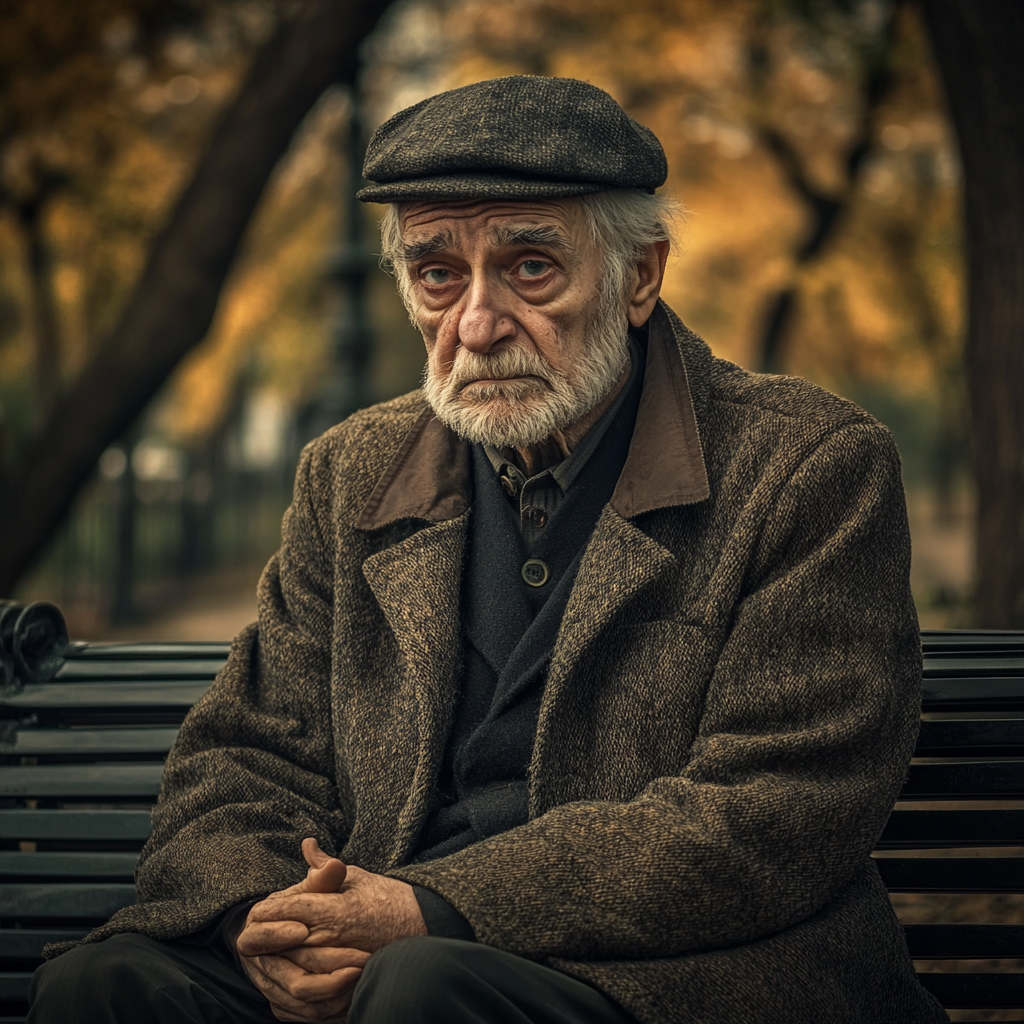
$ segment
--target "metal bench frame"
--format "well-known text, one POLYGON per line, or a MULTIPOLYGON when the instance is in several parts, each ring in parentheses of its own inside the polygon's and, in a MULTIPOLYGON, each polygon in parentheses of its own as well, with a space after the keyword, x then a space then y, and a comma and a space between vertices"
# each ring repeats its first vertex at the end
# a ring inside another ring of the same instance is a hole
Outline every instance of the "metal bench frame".
MULTIPOLYGON (((163 762, 187 710, 206 690, 227 656, 228 644, 87 644, 71 654, 57 678, 0 699, 0 957, 0 1024, 23 1020, 28 983, 45 943, 76 938, 136 898, 132 878, 138 853, 150 831, 149 809, 157 794, 163 762)), ((1024 800, 1024 633, 972 632, 926 632, 922 732, 906 786, 881 838, 876 862, 892 893, 1024 893, 1024 857, 975 855, 977 850, 1005 853, 1024 846, 1024 800), (958 801, 968 806, 921 808, 923 802, 958 801), (961 849, 975 856, 943 855, 961 849)), ((1024 957, 1024 925, 990 922, 914 925, 905 928, 912 955, 922 961, 1017 959, 1024 957)), ((920 979, 949 1009, 1018 1009, 1024 1021, 1024 973, 921 972, 920 979)))

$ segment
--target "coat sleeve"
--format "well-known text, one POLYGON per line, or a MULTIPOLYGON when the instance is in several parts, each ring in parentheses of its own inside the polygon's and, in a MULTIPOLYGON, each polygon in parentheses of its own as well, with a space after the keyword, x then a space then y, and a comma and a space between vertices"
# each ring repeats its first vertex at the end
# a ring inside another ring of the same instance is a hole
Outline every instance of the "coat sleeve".
POLYGON ((564 803, 520 827, 448 857, 391 873, 439 893, 467 917, 479 940, 526 957, 589 961, 666 957, 748 943, 794 925, 822 909, 852 880, 875 844, 905 776, 919 719, 921 657, 916 615, 909 589, 909 540, 898 455, 886 430, 861 422, 834 430, 799 465, 752 527, 757 537, 737 573, 742 580, 710 679, 699 732, 680 775, 654 779, 634 800, 564 803))
POLYGON ((211 687, 186 718, 166 764, 150 837, 135 875, 140 904, 122 911, 89 938, 94 940, 119 931, 141 931, 163 939, 192 933, 232 904, 296 883, 305 874, 298 847, 304 836, 315 836, 326 851, 351 828, 333 780, 334 762, 329 699, 331 607, 330 560, 312 504, 319 453, 316 443, 305 451, 298 470, 293 501, 283 520, 282 546, 263 572, 258 591, 259 621, 242 632, 233 645, 228 662, 211 687))

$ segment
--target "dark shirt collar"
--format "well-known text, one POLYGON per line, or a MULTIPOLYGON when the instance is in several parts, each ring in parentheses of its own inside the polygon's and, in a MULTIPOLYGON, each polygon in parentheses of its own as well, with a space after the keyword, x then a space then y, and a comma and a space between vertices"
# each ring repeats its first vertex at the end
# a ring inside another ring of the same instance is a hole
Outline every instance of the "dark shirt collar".
MULTIPOLYGON (((699 502, 710 494, 686 372, 668 315, 660 302, 648 322, 648 343, 643 389, 629 452, 609 504, 626 519, 660 508, 699 502)), ((354 526, 371 531, 403 518, 417 518, 438 523, 462 515, 472 504, 472 477, 468 445, 438 420, 428 406, 413 426, 362 508, 354 526)))

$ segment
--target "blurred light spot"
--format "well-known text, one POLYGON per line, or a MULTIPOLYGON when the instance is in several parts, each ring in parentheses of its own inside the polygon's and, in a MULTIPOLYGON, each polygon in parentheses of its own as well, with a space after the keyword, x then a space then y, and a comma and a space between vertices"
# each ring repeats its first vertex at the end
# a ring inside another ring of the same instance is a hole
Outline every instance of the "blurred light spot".
POLYGON ((190 68, 195 67, 199 60, 200 54, 200 49, 196 40, 187 36, 179 35, 169 41, 163 50, 170 62, 181 68, 190 68))
POLYGON ((122 476, 127 467, 127 455, 121 447, 110 447, 103 452, 99 460, 99 471, 102 478, 109 481, 115 480, 122 476))
POLYGON ((887 148, 893 151, 900 151, 906 148, 909 144, 911 140, 911 132, 907 127, 897 124, 890 124, 883 128, 881 134, 881 141, 887 148))
POLYGON ((901 185, 898 177, 892 167, 884 163, 876 163, 868 167, 866 174, 865 189, 868 195, 875 201, 883 205, 891 205, 897 201, 901 192, 901 185))
POLYGON ((119 62, 116 71, 116 76, 121 86, 129 89, 140 85, 146 74, 147 64, 143 58, 135 56, 125 58, 119 62))
POLYGON ((173 78, 164 86, 163 93, 168 102, 178 105, 184 105, 193 102, 199 95, 201 91, 201 83, 192 75, 178 75, 173 78))
POLYGON ((166 105, 166 101, 163 87, 156 85, 152 85, 143 90, 136 100, 136 104, 140 110, 147 114, 152 115, 156 114, 163 110, 166 105))
POLYGON ((712 141, 716 134, 715 126, 711 118, 701 114, 693 114, 685 118, 684 129, 687 137, 694 142, 703 144, 712 141))
POLYGON ((138 479, 145 481, 179 481, 184 478, 186 467, 186 459, 184 453, 157 438, 144 438, 135 448, 132 454, 132 467, 138 479))
POLYGON ((136 31, 133 23, 128 17, 118 17, 108 24, 104 29, 101 36, 103 45, 108 52, 119 55, 127 52, 134 42, 136 31))
POLYGON ((722 155, 729 159, 737 159, 747 154, 752 147, 752 140, 749 132, 738 126, 725 125, 719 128, 717 132, 717 146, 722 155))
POLYGON ((277 393, 269 390, 261 390, 249 396, 243 411, 240 438, 240 462, 245 469, 269 470, 280 464, 285 456, 289 425, 289 409, 277 393))
POLYGON ((832 83, 826 75, 813 69, 807 69, 804 73, 802 83, 804 93, 813 103, 823 103, 832 98, 834 91, 832 83))

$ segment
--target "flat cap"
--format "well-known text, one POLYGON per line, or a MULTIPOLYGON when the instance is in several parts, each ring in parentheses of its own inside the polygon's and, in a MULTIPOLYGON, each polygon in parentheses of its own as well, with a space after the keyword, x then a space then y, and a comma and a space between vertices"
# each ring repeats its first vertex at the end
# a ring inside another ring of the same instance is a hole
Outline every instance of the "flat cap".
POLYGON ((369 142, 362 174, 372 183, 357 194, 360 201, 381 203, 429 199, 505 198, 510 199, 557 198, 621 188, 637 188, 651 193, 667 179, 667 161, 659 141, 651 131, 628 115, 608 93, 579 79, 511 76, 481 82, 441 93, 400 111, 378 128, 369 142))

